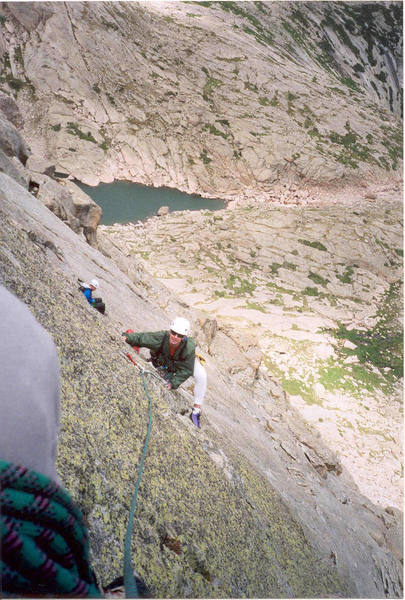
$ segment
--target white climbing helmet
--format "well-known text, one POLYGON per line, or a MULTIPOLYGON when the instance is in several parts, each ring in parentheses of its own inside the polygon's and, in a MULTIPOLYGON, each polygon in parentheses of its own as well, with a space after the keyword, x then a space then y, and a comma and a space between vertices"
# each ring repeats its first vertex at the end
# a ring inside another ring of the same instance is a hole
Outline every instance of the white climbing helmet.
POLYGON ((170 329, 178 334, 186 336, 189 333, 190 329, 190 323, 187 319, 180 317, 176 317, 172 322, 170 326, 170 329))
POLYGON ((90 285, 97 289, 98 289, 99 285, 99 284, 98 280, 94 279, 93 278, 90 282, 90 285))

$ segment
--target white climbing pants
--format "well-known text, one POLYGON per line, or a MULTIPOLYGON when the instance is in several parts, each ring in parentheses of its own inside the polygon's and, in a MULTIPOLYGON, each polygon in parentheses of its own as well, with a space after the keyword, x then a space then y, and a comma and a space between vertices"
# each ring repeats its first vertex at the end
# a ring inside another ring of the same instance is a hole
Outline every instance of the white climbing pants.
POLYGON ((201 364, 197 356, 195 359, 193 375, 195 381, 194 392, 194 403, 197 404, 202 405, 206 391, 207 383, 207 376, 206 372, 204 368, 201 364))

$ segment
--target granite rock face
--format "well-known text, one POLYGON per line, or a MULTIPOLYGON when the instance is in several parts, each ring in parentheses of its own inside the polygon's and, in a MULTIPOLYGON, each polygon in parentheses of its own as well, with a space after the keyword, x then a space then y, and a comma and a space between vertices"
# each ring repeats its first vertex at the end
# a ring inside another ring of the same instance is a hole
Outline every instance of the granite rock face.
POLYGON ((96 231, 103 211, 93 200, 71 181, 65 180, 56 180, 55 177, 50 177, 47 173, 54 174, 54 168, 50 167, 48 163, 37 159, 31 155, 23 136, 10 119, 16 121, 18 114, 13 110, 15 107, 11 98, 9 104, 3 96, 0 100, 5 111, 0 111, 0 171, 7 174, 24 187, 31 190, 46 206, 77 233, 83 232, 85 238, 90 245, 97 245, 96 231), (6 108, 11 107, 12 111, 6 108))
POLYGON ((371 181, 401 170, 402 13, 400 3, 385 3, 271 2, 193 2, 190 6, 180 2, 110 3, 38 3, 2 3, 3 75, 0 88, 13 95, 24 116, 24 134, 35 155, 54 162, 57 168, 90 185, 121 179, 157 186, 169 186, 193 193, 227 199, 269 197, 278 183, 367 178, 371 181))
MULTIPOLYGON (((53 337, 59 350, 62 381, 62 407, 58 468, 62 481, 86 515, 89 524, 93 563, 103 585, 122 573, 122 555, 126 521, 147 426, 148 405, 138 371, 123 357, 119 332, 131 327, 138 331, 164 329, 174 314, 185 314, 190 320, 206 362, 209 384, 201 432, 192 425, 187 415, 193 399, 188 384, 176 392, 169 392, 147 375, 154 410, 152 434, 143 476, 134 527, 133 562, 153 597, 326 597, 402 597, 401 513, 392 508, 383 509, 363 496, 337 455, 304 421, 276 380, 261 370, 248 370, 260 363, 260 356, 249 354, 254 345, 251 335, 220 323, 186 304, 152 277, 139 264, 107 240, 101 252, 87 244, 41 202, 6 174, 0 174, 1 213, 0 282, 25 302, 53 337), (90 307, 77 289, 77 277, 88 279, 96 275, 108 311, 104 317, 90 307)), ((143 354, 137 360, 147 368, 143 354)))

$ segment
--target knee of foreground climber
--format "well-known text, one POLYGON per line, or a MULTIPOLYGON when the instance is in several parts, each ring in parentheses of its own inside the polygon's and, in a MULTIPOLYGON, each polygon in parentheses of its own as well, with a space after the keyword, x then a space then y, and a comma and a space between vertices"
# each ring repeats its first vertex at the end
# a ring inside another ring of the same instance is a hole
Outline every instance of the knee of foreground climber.
POLYGON ((23 303, 0 285, 0 310, 3 317, 0 324, 0 396, 2 400, 0 404, 0 458, 29 468, 42 473, 54 480, 58 481, 55 464, 59 423, 60 396, 58 355, 53 340, 23 303))

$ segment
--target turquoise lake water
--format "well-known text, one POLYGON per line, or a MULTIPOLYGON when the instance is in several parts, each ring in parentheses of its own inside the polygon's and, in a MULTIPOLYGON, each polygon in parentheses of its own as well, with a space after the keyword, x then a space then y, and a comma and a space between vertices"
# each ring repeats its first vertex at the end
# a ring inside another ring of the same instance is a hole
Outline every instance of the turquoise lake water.
POLYGON ((86 193, 102 208, 103 213, 101 224, 109 225, 116 223, 124 223, 142 221, 156 214, 160 206, 168 206, 170 211, 193 210, 200 210, 204 209, 215 210, 225 208, 226 204, 223 200, 202 198, 196 195, 190 195, 171 188, 156 188, 137 184, 130 182, 117 181, 112 183, 103 183, 93 187, 77 182, 80 188, 86 193))

